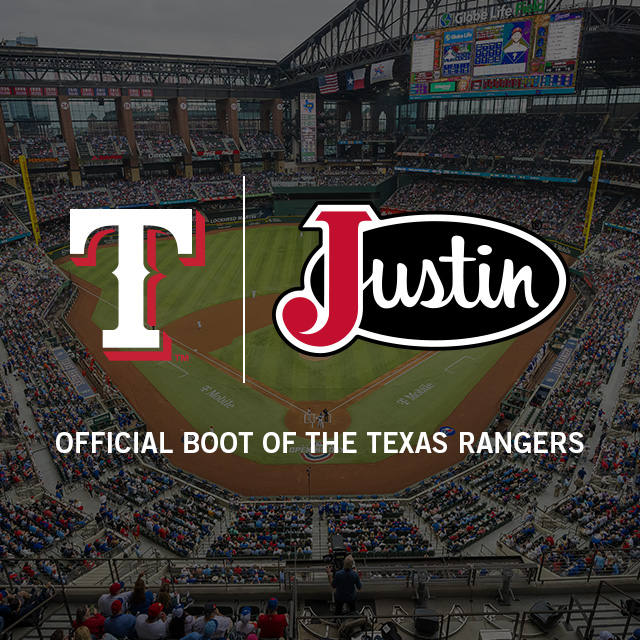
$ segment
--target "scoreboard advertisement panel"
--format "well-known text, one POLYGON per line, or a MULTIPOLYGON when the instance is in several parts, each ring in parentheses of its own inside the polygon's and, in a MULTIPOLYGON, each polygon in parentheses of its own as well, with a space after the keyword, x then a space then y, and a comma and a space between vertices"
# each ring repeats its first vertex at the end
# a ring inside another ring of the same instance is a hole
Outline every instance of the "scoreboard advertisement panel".
POLYGON ((537 95, 553 93, 571 93, 575 91, 577 66, 582 28, 582 11, 567 11, 559 13, 537 15, 452 28, 445 28, 413 34, 410 85, 410 99, 416 100, 452 97, 475 97, 537 95))

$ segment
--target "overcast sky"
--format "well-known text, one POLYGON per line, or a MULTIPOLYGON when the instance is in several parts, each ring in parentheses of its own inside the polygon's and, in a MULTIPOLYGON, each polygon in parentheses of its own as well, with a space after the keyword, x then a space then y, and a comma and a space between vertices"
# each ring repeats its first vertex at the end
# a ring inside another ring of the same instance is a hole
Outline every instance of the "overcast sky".
POLYGON ((57 0, 21 0, 5 6, 0 24, 0 38, 14 39, 21 33, 38 36, 40 46, 92 49, 279 59, 304 40, 342 9, 350 4, 349 0, 57 0))

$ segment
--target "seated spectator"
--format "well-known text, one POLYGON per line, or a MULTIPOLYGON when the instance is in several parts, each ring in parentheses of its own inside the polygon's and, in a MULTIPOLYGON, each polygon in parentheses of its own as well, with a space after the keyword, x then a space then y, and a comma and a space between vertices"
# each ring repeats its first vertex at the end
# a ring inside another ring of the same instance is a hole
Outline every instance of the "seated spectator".
POLYGON ((231 619, 229 617, 225 616, 218 610, 217 605, 214 604, 213 607, 214 619, 217 624, 217 629, 212 638, 224 638, 231 627, 232 623, 231 619))
POLYGON ((236 622, 235 627, 236 631, 240 633, 246 639, 250 634, 254 634, 257 628, 255 623, 251 622, 251 607, 242 607, 240 614, 240 619, 236 622))
MULTIPOLYGON (((3 597, 0 601, 0 617, 4 622, 5 627, 10 626, 20 621, 31 624, 37 624, 29 615, 41 604, 54 593, 49 582, 47 586, 38 590, 34 589, 30 592, 20 591, 16 595, 7 594, 6 591, 1 592, 3 597)), ((42 609, 39 609, 37 615, 39 621, 42 615, 42 609)))
POLYGON ((146 589, 144 580, 139 576, 136 582, 128 603, 129 607, 128 610, 133 616, 137 616, 141 614, 147 614, 150 606, 154 601, 154 595, 151 591, 146 589))
POLYGON ((115 600, 111 606, 112 615, 104 621, 104 631, 112 635, 119 640, 126 638, 133 638, 135 631, 136 617, 130 613, 122 613, 123 605, 121 600, 115 600))
POLYGON ((288 616, 285 614, 277 614, 278 600, 272 597, 268 600, 266 613, 260 615, 257 623, 260 639, 276 639, 284 636, 285 630, 288 625, 288 616))
POLYGON ((171 640, 178 640, 193 632, 195 619, 190 615, 185 613, 184 606, 180 604, 174 608, 167 621, 167 628, 168 638, 171 640))
POLYGON ((135 628, 137 634, 138 640, 162 640, 167 634, 167 617, 163 610, 163 606, 158 603, 154 603, 149 607, 148 614, 141 614, 137 616, 135 628))
POLYGON ((198 633, 202 633, 204 628, 208 622, 215 619, 215 613, 216 607, 214 603, 210 600, 205 603, 203 610, 203 615, 195 619, 194 624, 194 631, 198 633))
POLYGON ((95 607, 91 608, 83 606, 76 610, 76 618, 72 623, 73 630, 77 630, 81 626, 87 627, 92 635, 97 637, 102 635, 105 622, 105 617, 98 613, 95 607))
POLYGON ((93 636, 89 630, 86 626, 81 626, 74 632, 73 640, 93 640, 93 636))
MULTIPOLYGON (((111 606, 115 600, 121 600, 123 603, 123 609, 126 611, 129 601, 133 592, 131 591, 123 592, 124 582, 114 583, 110 586, 108 594, 103 594, 98 601, 98 608, 101 614, 106 617, 111 615, 111 606)), ((140 578, 143 574, 142 572, 138 577, 140 578)))
POLYGON ((183 640, 208 640, 212 639, 217 630, 217 624, 215 620, 210 620, 203 628, 202 632, 194 631, 185 636, 183 640))

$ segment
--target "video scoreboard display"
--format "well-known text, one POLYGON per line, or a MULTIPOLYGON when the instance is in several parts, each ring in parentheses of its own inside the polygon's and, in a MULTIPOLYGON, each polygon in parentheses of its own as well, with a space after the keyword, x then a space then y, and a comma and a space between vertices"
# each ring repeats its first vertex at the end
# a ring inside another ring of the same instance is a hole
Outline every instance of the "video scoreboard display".
POLYGON ((582 13, 577 10, 559 13, 537 15, 413 34, 410 86, 410 98, 415 100, 454 97, 478 97, 532 95, 555 93, 573 93, 575 89, 578 58, 582 28, 582 13))

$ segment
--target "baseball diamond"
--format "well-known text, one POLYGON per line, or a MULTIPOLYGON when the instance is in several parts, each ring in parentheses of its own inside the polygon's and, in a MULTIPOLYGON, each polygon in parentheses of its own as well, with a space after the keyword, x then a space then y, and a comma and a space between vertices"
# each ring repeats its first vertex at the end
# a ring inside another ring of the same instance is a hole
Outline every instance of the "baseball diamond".
MULTIPOLYGON (((326 359, 304 359, 278 336, 272 324, 272 310, 277 294, 298 284, 302 265, 317 242, 317 234, 307 232, 302 239, 295 224, 255 226, 247 229, 247 315, 246 364, 247 384, 242 384, 241 229, 207 233, 205 278, 199 270, 186 268, 176 258, 175 242, 170 237, 157 241, 157 268, 167 276, 158 285, 157 325, 172 338, 174 350, 171 362, 138 362, 131 364, 102 362, 99 330, 113 328, 117 321, 117 292, 112 272, 117 262, 117 246, 100 247, 96 267, 77 267, 67 259, 60 261, 81 291, 68 320, 79 335, 89 340, 94 356, 122 389, 132 389, 127 396, 153 432, 164 431, 175 452, 169 456, 177 465, 221 483, 225 466, 242 460, 278 471, 272 491, 283 494, 299 491, 303 468, 310 461, 327 466, 326 491, 353 464, 367 465, 352 480, 354 490, 365 492, 377 476, 376 464, 393 465, 395 471, 384 478, 384 490, 396 490, 418 479, 426 467, 435 472, 460 457, 454 445, 446 454, 400 454, 372 453, 366 433, 379 424, 389 431, 414 431, 414 444, 420 432, 434 433, 445 424, 459 431, 482 431, 498 411, 499 403, 574 299, 573 293, 550 320, 523 336, 480 347, 443 351, 420 351, 390 347, 359 340, 348 349, 326 359), (180 442, 184 431, 251 431, 259 436, 268 432, 295 431, 296 437, 290 451, 265 455, 261 447, 231 455, 182 453, 180 442), (332 455, 309 459, 307 431, 318 428, 316 417, 326 409, 331 419, 321 422, 328 434, 348 430, 354 433, 357 453, 335 451, 332 455), (161 405, 171 404, 170 415, 161 405)), ((253 483, 250 475, 239 475, 233 489, 255 493, 264 489, 264 477, 253 483)))

